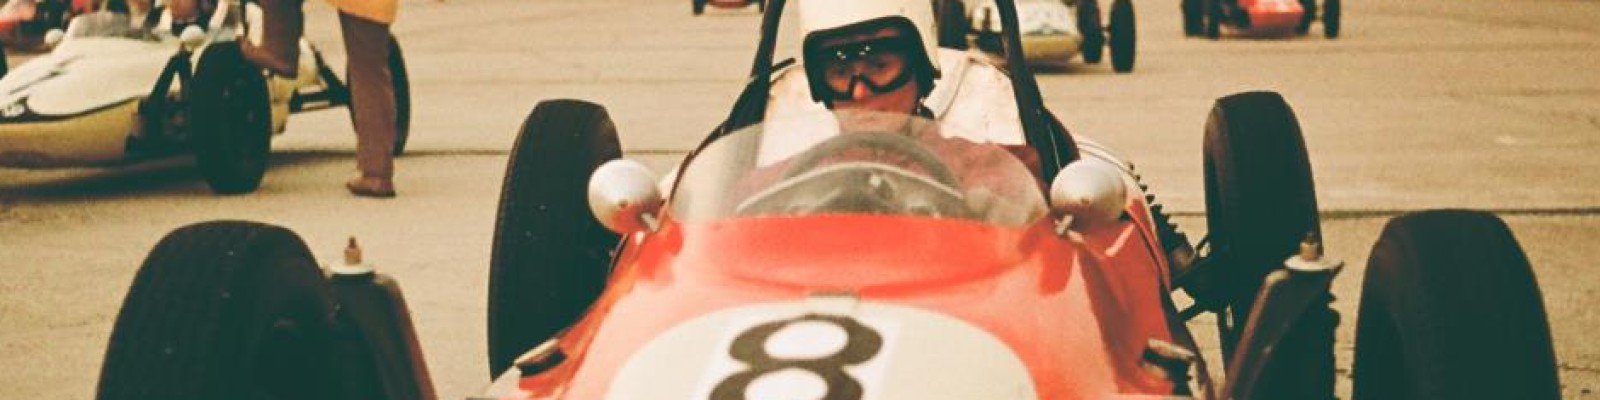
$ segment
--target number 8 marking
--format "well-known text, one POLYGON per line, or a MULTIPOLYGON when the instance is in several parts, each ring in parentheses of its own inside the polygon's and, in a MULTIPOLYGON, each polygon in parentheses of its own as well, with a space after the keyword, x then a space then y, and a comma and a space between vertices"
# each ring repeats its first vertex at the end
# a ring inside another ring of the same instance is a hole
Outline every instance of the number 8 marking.
POLYGON ((752 327, 735 338, 728 353, 731 357, 748 365, 749 369, 729 376, 716 386, 709 397, 713 400, 746 400, 745 391, 753 381, 767 374, 792 368, 810 371, 827 383, 827 391, 822 400, 860 400, 863 396, 862 384, 843 370, 845 366, 857 365, 872 359, 882 349, 883 339, 881 334, 853 319, 845 317, 809 314, 795 318, 770 322, 752 327), (846 334, 844 347, 832 354, 819 358, 790 359, 774 357, 766 351, 766 342, 776 333, 791 325, 804 322, 823 322, 841 328, 846 334))

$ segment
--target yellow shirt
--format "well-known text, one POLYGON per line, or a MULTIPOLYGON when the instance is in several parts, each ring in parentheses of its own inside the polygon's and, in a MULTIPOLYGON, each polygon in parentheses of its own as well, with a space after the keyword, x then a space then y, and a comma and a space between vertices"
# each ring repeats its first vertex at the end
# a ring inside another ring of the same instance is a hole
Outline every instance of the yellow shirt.
POLYGON ((385 24, 392 24, 396 16, 398 5, 398 0, 328 0, 328 2, 342 12, 385 24))

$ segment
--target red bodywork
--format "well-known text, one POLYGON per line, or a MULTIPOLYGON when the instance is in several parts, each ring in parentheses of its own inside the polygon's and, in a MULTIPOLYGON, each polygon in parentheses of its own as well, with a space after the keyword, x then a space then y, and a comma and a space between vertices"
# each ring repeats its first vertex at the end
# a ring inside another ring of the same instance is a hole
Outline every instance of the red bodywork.
POLYGON ((708 0, 707 5, 720 8, 744 8, 761 0, 708 0))
MULTIPOLYGON (((674 222, 669 214, 658 232, 632 236, 621 253, 605 293, 582 321, 559 338, 566 360, 552 369, 522 378, 515 399, 606 399, 616 376, 645 345, 669 330, 705 314, 746 305, 799 302, 817 293, 849 293, 864 303, 887 303, 954 317, 999 339, 1024 365, 1039 399, 1132 398, 1176 393, 1173 382, 1153 372, 1139 361, 1150 339, 1192 344, 1172 310, 1165 264, 1142 198, 1130 195, 1130 220, 1060 236, 1054 232, 1054 218, 1043 218, 1030 225, 1012 228, 964 220, 890 215, 836 214, 789 217, 752 217, 688 223, 674 222)), ((704 366, 686 363, 671 368, 698 369, 704 366)))
POLYGON ((1246 33, 1257 34, 1279 34, 1291 31, 1299 25, 1305 12, 1304 7, 1296 0, 1238 0, 1239 8, 1247 14, 1250 22, 1250 27, 1240 29, 1246 33))

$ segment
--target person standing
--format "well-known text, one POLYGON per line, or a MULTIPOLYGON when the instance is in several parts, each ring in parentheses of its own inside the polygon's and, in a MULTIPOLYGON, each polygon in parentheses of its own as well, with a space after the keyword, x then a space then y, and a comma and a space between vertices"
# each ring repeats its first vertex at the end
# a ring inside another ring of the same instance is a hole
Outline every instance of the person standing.
MULTIPOLYGON (((395 196, 393 150, 397 137, 396 105, 389 61, 393 38, 389 28, 397 15, 397 0, 328 0, 339 11, 340 25, 347 55, 347 73, 352 121, 357 137, 357 167, 359 174, 346 182, 346 188, 356 196, 388 198, 395 196)), ((287 77, 298 76, 299 43, 303 30, 302 0, 260 0, 265 24, 261 46, 241 40, 241 51, 246 59, 276 74, 287 77)))

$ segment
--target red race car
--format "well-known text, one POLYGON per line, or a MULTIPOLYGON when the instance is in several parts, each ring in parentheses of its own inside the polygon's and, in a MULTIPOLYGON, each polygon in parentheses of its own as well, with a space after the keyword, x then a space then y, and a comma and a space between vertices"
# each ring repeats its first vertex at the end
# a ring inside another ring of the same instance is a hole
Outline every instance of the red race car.
POLYGON ((747 7, 752 4, 757 6, 758 11, 764 11, 764 7, 766 6, 767 0, 691 0, 692 4, 692 10, 694 15, 702 15, 708 5, 714 7, 727 9, 747 7))
MULTIPOLYGON (((1305 35, 1318 16, 1317 0, 1182 0, 1185 34, 1189 36, 1204 36, 1214 39, 1219 38, 1224 26, 1245 36, 1276 36, 1290 34, 1305 35)), ((1341 25, 1341 0, 1323 0, 1321 8, 1321 19, 1324 35, 1328 38, 1338 38, 1341 25)))
MULTIPOLYGON (((1219 98, 1206 125, 1204 150, 1208 235, 1193 248, 1144 189, 1131 165, 1082 136, 1070 135, 1042 104, 1037 84, 1019 61, 1002 74, 986 64, 943 65, 943 87, 961 86, 963 93, 994 93, 969 86, 999 76, 1008 95, 929 105, 932 117, 803 109, 782 94, 793 69, 772 61, 776 41, 763 40, 756 54, 751 81, 729 115, 665 182, 621 154, 615 126, 602 106, 572 99, 542 102, 529 115, 512 152, 500 203, 490 266, 488 391, 475 399, 965 399, 1332 398, 1333 331, 1340 318, 1330 307, 1329 284, 1343 264, 1321 258, 1319 217, 1307 154, 1296 118, 1283 98, 1269 91, 1219 98), (1227 380, 1215 382, 1185 321, 1207 311, 1218 314, 1227 380), (970 104, 1010 107, 1010 124, 968 124, 970 104)), ((326 278, 296 235, 283 228, 245 222, 210 222, 179 229, 161 241, 142 267, 118 317, 99 386, 101 397, 214 398, 249 392, 269 398, 432 398, 427 375, 394 283, 361 268, 356 250, 326 278)), ((1371 254, 1358 322, 1356 398, 1389 399, 1424 393, 1441 397, 1554 398, 1560 394, 1547 322, 1527 260, 1503 223, 1491 215, 1465 211, 1426 211, 1393 220, 1371 254), (1509 329, 1452 329, 1462 320, 1509 329), (1497 369, 1457 362, 1459 356, 1497 369)), ((1012 48, 1018 48, 1015 4, 1002 0, 998 10, 1012 48)), ((776 34, 781 15, 764 16, 763 38, 776 34)))

